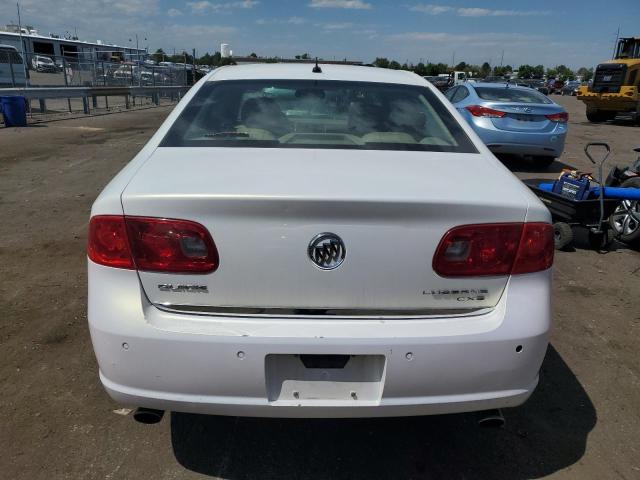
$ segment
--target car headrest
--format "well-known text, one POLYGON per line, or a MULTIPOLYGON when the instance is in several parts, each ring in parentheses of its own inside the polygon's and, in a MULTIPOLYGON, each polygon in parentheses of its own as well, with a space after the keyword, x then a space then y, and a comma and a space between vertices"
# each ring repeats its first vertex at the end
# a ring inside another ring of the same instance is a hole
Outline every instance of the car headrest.
POLYGON ((387 115, 382 106, 358 101, 350 103, 348 111, 348 127, 350 131, 365 133, 386 130, 384 126, 385 120, 387 115))
POLYGON ((240 119, 245 124, 249 118, 256 116, 263 116, 275 118, 282 118, 284 115, 275 100, 270 98, 250 98, 243 104, 240 115, 240 119))

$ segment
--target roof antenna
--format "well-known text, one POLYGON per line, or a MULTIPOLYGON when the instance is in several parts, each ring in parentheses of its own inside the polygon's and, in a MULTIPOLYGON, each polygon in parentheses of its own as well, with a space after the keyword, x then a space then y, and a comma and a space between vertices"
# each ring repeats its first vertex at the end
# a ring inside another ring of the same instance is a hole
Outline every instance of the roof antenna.
POLYGON ((318 57, 316 57, 315 60, 315 65, 312 70, 312 73, 322 73, 322 71, 318 64, 318 57))

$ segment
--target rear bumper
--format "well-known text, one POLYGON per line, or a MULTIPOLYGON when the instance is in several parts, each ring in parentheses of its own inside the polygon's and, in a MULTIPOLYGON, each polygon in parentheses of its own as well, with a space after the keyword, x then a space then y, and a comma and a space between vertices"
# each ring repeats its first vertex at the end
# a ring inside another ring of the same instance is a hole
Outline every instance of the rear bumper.
POLYGON ((514 132, 496 129, 491 123, 490 119, 486 118, 474 119, 472 124, 473 128, 490 150, 494 153, 499 153, 523 155, 548 156, 559 157, 564 150, 567 129, 566 124, 556 126, 554 130, 550 132, 541 133, 529 132, 514 132))
POLYGON ((204 317, 163 312, 146 303, 135 272, 106 268, 89 263, 89 321, 92 340, 100 368, 100 377, 108 393, 118 402, 127 405, 206 414, 276 417, 361 417, 439 414, 517 406, 527 399, 537 384, 538 372, 547 347, 550 324, 550 271, 513 277, 498 305, 488 313, 452 318, 398 319, 390 320, 288 319, 204 317), (270 389, 265 357, 276 354, 340 354, 385 356, 379 397, 300 400, 285 396, 274 398, 270 389))
POLYGON ((433 415, 478 411, 519 406, 527 400, 539 382, 537 376, 529 385, 519 389, 467 394, 418 397, 384 398, 374 405, 362 405, 355 402, 329 405, 325 401, 323 405, 304 403, 276 404, 268 402, 265 398, 186 395, 138 389, 114 383, 100 373, 100 378, 108 394, 118 403, 135 407, 142 406, 163 410, 214 415, 289 418, 352 418, 433 415))
POLYGON ((559 157, 565 148, 555 148, 550 146, 544 145, 517 143, 498 143, 496 144, 490 143, 486 146, 495 154, 529 155, 532 156, 540 156, 559 157))

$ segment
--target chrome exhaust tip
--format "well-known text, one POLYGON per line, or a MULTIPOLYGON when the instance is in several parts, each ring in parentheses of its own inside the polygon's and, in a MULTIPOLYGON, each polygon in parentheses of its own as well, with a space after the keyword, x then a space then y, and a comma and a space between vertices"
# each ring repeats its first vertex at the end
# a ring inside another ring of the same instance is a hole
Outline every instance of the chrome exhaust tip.
POLYGON ((150 409, 148 408, 140 407, 135 410, 133 416, 134 420, 140 423, 145 424, 154 424, 159 423, 162 419, 164 414, 163 410, 150 409))
POLYGON ((480 412, 480 416, 478 420, 478 426, 483 428, 492 429, 503 428, 506 422, 502 413, 501 409, 494 409, 480 412))

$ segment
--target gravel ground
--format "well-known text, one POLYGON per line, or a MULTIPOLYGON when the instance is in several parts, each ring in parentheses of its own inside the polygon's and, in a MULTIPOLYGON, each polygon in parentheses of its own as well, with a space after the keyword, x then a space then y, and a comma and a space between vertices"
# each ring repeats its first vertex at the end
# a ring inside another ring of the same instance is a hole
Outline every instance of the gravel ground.
MULTIPOLYGON (((103 116, 51 122, 22 129, 0 129, 0 221, 4 228, 0 241, 0 259, 4 281, 0 285, 0 381, 4 390, 0 400, 0 477, 9 479, 146 478, 308 479, 437 478, 458 479, 527 478, 640 479, 640 398, 638 341, 640 337, 640 254, 621 245, 605 255, 582 248, 558 253, 555 268, 555 327, 537 391, 523 407, 506 411, 507 427, 503 430, 479 430, 472 415, 370 420, 284 420, 243 419, 172 414, 155 426, 139 425, 106 396, 100 384, 86 324, 85 250, 87 223, 91 203, 103 186, 143 145, 170 110, 170 106, 103 116)), ((611 163, 628 164, 634 157, 631 147, 640 143, 640 128, 622 124, 591 125, 586 122, 583 105, 573 98, 556 97, 570 111, 571 123, 566 153, 545 173, 522 161, 505 161, 519 178, 554 177, 566 165, 592 170, 581 151, 586 141, 605 139, 614 147, 611 163)))

